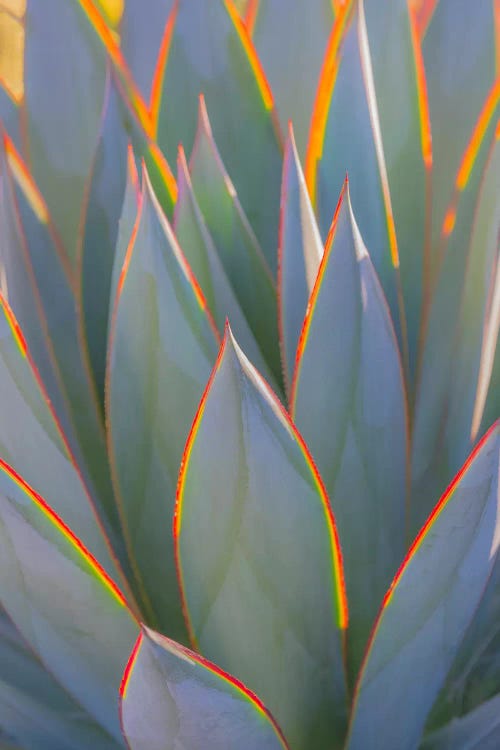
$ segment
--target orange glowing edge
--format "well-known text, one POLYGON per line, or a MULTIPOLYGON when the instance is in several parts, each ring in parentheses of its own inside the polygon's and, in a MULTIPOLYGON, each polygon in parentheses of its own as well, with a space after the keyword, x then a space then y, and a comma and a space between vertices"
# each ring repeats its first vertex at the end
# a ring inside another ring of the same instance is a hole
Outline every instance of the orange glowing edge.
POLYGON ((17 151, 11 138, 4 132, 3 138, 4 146, 9 166, 16 182, 22 191, 26 199, 29 203, 35 214, 41 223, 47 224, 49 220, 49 213, 45 202, 28 169, 17 151))
POLYGON ((26 340, 16 319, 13 312, 4 296, 0 292, 0 306, 3 310, 12 333, 13 337, 22 356, 26 359, 27 353, 27 345, 26 340))
MULTIPOLYGON (((288 745, 281 729, 270 712, 258 696, 240 681, 211 662, 201 655, 166 637, 159 635, 158 641, 165 641, 165 647, 167 651, 201 667, 226 683, 235 691, 243 696, 246 701, 251 703, 261 717, 271 724, 285 750, 290 750, 288 745)), ((142 629, 135 643, 124 671, 120 686, 119 693, 121 699, 120 712, 123 726, 122 705, 126 697, 132 673, 143 643, 145 633, 142 629)))
POLYGON ((340 48, 350 20, 354 0, 347 0, 335 18, 324 58, 311 119, 311 123, 306 155, 305 177, 313 208, 316 204, 316 181, 318 163, 322 157, 330 104, 337 77, 340 61, 340 48))
POLYGON ((272 92, 260 60, 245 24, 242 20, 232 0, 224 0, 225 6, 248 58, 251 68, 253 72, 266 109, 271 111, 274 107, 274 100, 272 92))
MULTIPOLYGON (((286 410, 262 375, 255 370, 270 398, 275 403, 293 434, 310 470, 325 513, 333 559, 335 590, 335 601, 339 630, 345 630, 348 626, 348 606, 342 555, 337 527, 327 493, 317 468, 306 444, 286 410)), ((229 325, 226 320, 224 337, 213 369, 204 391, 188 437, 181 462, 176 497, 173 526, 175 561, 180 585, 182 605, 191 641, 194 647, 197 648, 197 640, 191 624, 185 593, 184 583, 180 558, 180 541, 186 474, 192 451, 204 413, 208 396, 215 378, 221 366, 229 336, 229 325)))
POLYGON ((179 7, 179 0, 175 0, 174 4, 167 20, 154 72, 150 98, 150 115, 154 136, 156 137, 158 129, 160 109, 162 96, 162 87, 175 24, 179 7))
POLYGON ((70 544, 85 560, 96 577, 112 595, 115 600, 122 606, 128 608, 127 602, 119 589, 99 563, 78 538, 69 528, 59 516, 47 503, 39 494, 34 491, 14 469, 0 457, 0 468, 32 501, 37 508, 62 535, 70 544))
POLYGON ((244 22, 248 32, 251 37, 254 32, 258 13, 260 4, 260 0, 249 0, 245 11, 244 18, 244 22))
POLYGON ((409 15, 410 31, 415 63, 415 67, 417 91, 422 153, 424 164, 427 170, 432 169, 433 160, 432 149, 432 138, 429 105, 426 76, 416 13, 412 11, 410 6, 409 15))

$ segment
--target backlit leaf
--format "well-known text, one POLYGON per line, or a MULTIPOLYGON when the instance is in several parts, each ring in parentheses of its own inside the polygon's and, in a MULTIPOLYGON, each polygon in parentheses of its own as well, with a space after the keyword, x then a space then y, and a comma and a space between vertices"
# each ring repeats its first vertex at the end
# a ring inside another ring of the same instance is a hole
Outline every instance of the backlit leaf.
POLYGON ((223 747, 227 750, 279 750, 287 747, 279 729, 261 702, 241 684, 202 657, 145 627, 136 644, 127 667, 121 689, 121 705, 122 725, 130 750, 161 750, 178 744, 185 750, 219 750, 223 747))
POLYGON ((280 403, 238 346, 228 328, 213 372, 192 427, 180 473, 174 534, 181 582, 192 640, 204 653, 223 668, 235 674, 262 698, 281 726, 291 746, 297 749, 340 747, 345 725, 346 696, 342 655, 342 635, 347 623, 347 606, 344 593, 342 564, 334 522, 323 486, 305 446, 280 403))
POLYGON ((354 217, 346 182, 312 293, 299 344, 291 398, 291 413, 309 446, 326 486, 337 521, 343 550, 350 618, 347 646, 349 677, 354 680, 372 624, 383 596, 405 552, 405 507, 407 468, 407 434, 406 401, 399 351, 383 294, 354 217))

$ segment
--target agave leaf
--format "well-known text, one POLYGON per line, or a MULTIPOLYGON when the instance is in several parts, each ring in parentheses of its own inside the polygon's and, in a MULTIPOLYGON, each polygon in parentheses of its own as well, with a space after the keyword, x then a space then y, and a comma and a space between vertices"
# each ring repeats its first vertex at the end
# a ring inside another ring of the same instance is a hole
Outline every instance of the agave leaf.
POLYGON ((194 193, 218 252, 223 266, 248 323, 277 382, 281 381, 281 368, 279 355, 276 290, 272 277, 257 240, 239 202, 238 196, 223 164, 213 138, 204 98, 200 97, 198 130, 189 166, 194 193))
POLYGON ((296 146, 293 129, 290 125, 284 160, 280 209, 280 226, 278 252, 278 292, 281 354, 286 383, 289 388, 294 369, 295 355, 309 296, 313 288, 320 262, 323 255, 323 246, 309 197, 296 146))
POLYGON ((426 227, 430 217, 430 180, 432 165, 432 148, 424 68, 415 22, 411 16, 407 0, 391 0, 381 3, 376 0, 365 0, 366 21, 373 72, 374 85, 380 121, 380 126, 398 243, 402 289, 404 297, 411 374, 415 373, 420 322, 422 293, 427 298, 430 281, 429 257, 423 251, 427 244, 426 227), (407 185, 411 174, 411 188, 407 185))
POLYGON ((63 434, 17 322, 5 299, 0 296, 0 405, 2 418, 0 422, 0 455, 20 474, 39 491, 50 497, 53 509, 71 526, 112 577, 118 581, 118 575, 103 528, 98 518, 93 502, 83 481, 73 455, 63 434))
MULTIPOLYGON (((106 750, 116 750, 122 745, 111 738, 62 688, 43 666, 11 623, 4 611, 0 607, 0 723, 4 732, 21 744, 24 750, 86 750, 93 745, 106 750)), ((0 741, 0 748, 4 747, 0 741)))
POLYGON ((280 403, 235 342, 228 328, 213 372, 192 427, 180 473, 174 533, 180 578, 192 640, 207 656, 245 681, 266 702, 294 749, 338 747, 344 731, 346 700, 342 655, 342 632, 347 622, 347 607, 343 589, 341 555, 328 500, 305 446, 280 403))
POLYGON ((292 13, 288 0, 251 0, 248 5, 246 21, 273 92, 282 129, 286 129, 289 119, 293 122, 298 151, 302 158, 305 154, 310 120, 314 102, 315 86, 319 76, 334 16, 332 0, 295 0, 292 13))
POLYGON ((434 247, 438 244, 448 202, 452 193, 453 185, 462 154, 467 146, 469 135, 488 91, 493 84, 497 74, 495 68, 495 42, 494 3, 490 0, 481 0, 471 3, 466 0, 439 0, 422 43, 427 81, 433 145, 432 200, 432 234, 434 247))
POLYGON ((74 278, 68 259, 54 230, 48 210, 24 163, 8 139, 4 142, 7 159, 0 157, 4 199, 1 203, 3 235, 2 253, 2 289, 20 324, 64 431, 68 436, 71 448, 90 483, 92 494, 102 514, 115 530, 118 526, 106 456, 103 425, 86 360, 81 348, 74 291, 74 278))
POLYGON ((362 236, 365 240, 388 302, 406 362, 406 336, 404 315, 399 292, 399 256, 377 105, 375 94, 370 50, 368 44, 363 2, 348 0, 336 18, 329 41, 318 88, 311 126, 306 163, 306 178, 310 193, 317 212, 319 226, 323 236, 327 234, 338 197, 338 190, 347 172, 349 177, 352 202, 362 236))
POLYGON ((137 626, 121 593, 69 529, 41 498, 3 461, 0 470, 0 602, 23 637, 60 684, 117 742, 121 742, 118 715, 117 695, 121 677, 128 655, 137 636, 137 626))
POLYGON ((443 684, 496 561, 500 539, 498 473, 499 469, 500 423, 496 423, 479 444, 436 507, 412 546, 385 598, 367 650, 354 697, 351 724, 346 747, 350 750, 367 750, 382 746, 388 750, 405 750, 417 747, 429 712, 440 688, 443 684))
POLYGON ((9 96, 0 79, 0 119, 3 126, 18 149, 21 147, 20 142, 19 111, 18 104, 9 96))
POLYGON ((343 546, 347 590, 351 615, 347 645, 349 675, 352 682, 356 675, 370 630, 384 593, 404 555, 405 504, 407 463, 407 429, 405 391, 398 348, 383 294, 354 218, 346 182, 312 295, 299 344, 291 398, 291 413, 309 446, 323 478, 335 513, 343 546))
POLYGON ((180 244, 185 249, 186 257, 205 295, 206 299, 219 331, 223 331, 226 319, 229 319, 236 335, 260 371, 272 378, 257 342, 248 324, 225 270, 203 216, 194 192, 184 152, 180 146, 178 161, 178 197, 175 209, 173 227, 180 244))
POLYGON ((106 77, 106 59, 104 50, 86 24, 78 3, 65 0, 51 0, 41 3, 36 0, 27 0, 25 21, 25 107, 29 144, 30 164, 35 180, 39 183, 73 265, 76 265, 77 241, 80 223, 80 208, 84 198, 86 182, 99 129, 106 77))
POLYGON ((500 695, 497 695, 468 714, 460 718, 454 720, 444 727, 429 735, 421 746, 421 750, 455 750, 459 748, 463 750, 496 750, 500 745, 500 695))
MULTIPOLYGON (((498 259, 499 194, 498 163, 500 150, 499 141, 494 141, 495 120, 494 116, 485 131, 481 147, 473 164, 469 180, 459 196, 454 227, 451 233, 433 299, 423 354, 421 374, 417 395, 412 450, 412 476, 411 528, 416 531, 432 508, 432 497, 438 496, 444 489, 465 458, 477 435, 481 414, 481 403, 475 411, 481 367, 482 345, 486 335, 489 307, 488 296, 492 302, 498 259)), ((487 391, 491 369, 483 370, 483 387, 487 391)), ((499 328, 496 332, 490 331, 494 348, 499 328)), ((493 315, 492 326, 496 323, 493 315)))
POLYGON ((120 504, 123 528, 130 557, 137 570, 136 575, 161 627, 178 639, 186 640, 173 553, 172 524, 177 476, 184 446, 194 414, 217 353, 217 337, 206 310, 206 304, 169 225, 163 215, 145 175, 139 213, 124 263, 111 321, 106 396, 106 408, 109 446, 116 493, 120 504))
POLYGON ((191 150, 195 137, 199 93, 204 93, 211 114, 215 138, 221 149, 222 157, 234 182, 244 208, 260 242, 272 271, 276 273, 276 252, 281 156, 274 115, 274 105, 271 93, 249 36, 231 0, 218 0, 208 3, 204 0, 176 1, 166 27, 153 85, 152 104, 153 125, 160 146, 168 159, 175 159, 179 142, 183 143, 187 153, 191 150))
POLYGON ((259 699, 240 683, 197 654, 147 628, 143 628, 127 666, 121 688, 121 713, 123 730, 131 750, 160 750, 180 743, 185 750, 218 750, 222 747, 237 750, 279 750, 287 747, 279 729, 259 699))
POLYGON ((124 4, 124 8, 119 30, 120 36, 120 47, 128 64, 133 77, 145 99, 149 100, 151 93, 154 72, 160 51, 164 28, 176 0, 150 0, 145 4, 143 0, 127 0, 124 4))
POLYGON ((123 110, 114 80, 108 71, 100 129, 86 187, 86 193, 81 212, 82 239, 79 251, 79 279, 84 333, 99 398, 103 400, 110 288, 112 270, 118 231, 118 224, 125 192, 126 180, 128 135, 123 117, 123 110))

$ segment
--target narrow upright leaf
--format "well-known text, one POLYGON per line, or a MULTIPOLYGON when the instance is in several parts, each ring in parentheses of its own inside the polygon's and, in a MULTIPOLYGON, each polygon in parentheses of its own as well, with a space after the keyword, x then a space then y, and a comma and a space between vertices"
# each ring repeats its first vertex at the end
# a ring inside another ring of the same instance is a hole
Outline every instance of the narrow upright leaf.
POLYGON ((288 0, 250 0, 246 18, 256 48, 273 91, 281 126, 284 132, 290 119, 293 123, 298 151, 304 157, 306 147, 315 91, 334 16, 332 0, 295 0, 292 13, 288 0))
POLYGON ((234 182, 244 208, 260 242, 272 271, 276 274, 276 245, 277 241, 281 155, 272 94, 247 31, 238 14, 232 0, 191 0, 187 2, 176 1, 166 27, 153 85, 152 102, 153 123, 159 144, 168 159, 175 160, 179 142, 183 143, 186 153, 190 152, 195 139, 199 93, 204 93, 211 114, 215 138, 221 150, 222 157, 234 182))
POLYGON ((118 692, 121 676, 137 633, 137 626, 121 593, 70 530, 42 499, 2 460, 0 467, 0 602, 23 637, 62 686, 113 738, 122 743, 118 713, 118 692))
POLYGON ((290 745, 298 750, 340 747, 345 727, 346 693, 342 655, 342 635, 347 623, 347 606, 343 586, 343 571, 339 544, 327 496, 304 443, 280 403, 235 342, 228 328, 213 372, 192 427, 180 473, 174 533, 181 583, 192 640, 209 658, 240 678, 263 699, 281 726, 290 745))
POLYGON ((313 288, 323 253, 323 246, 311 204, 295 143, 293 128, 290 124, 284 159, 280 212, 280 226, 278 252, 278 285, 280 336, 281 352, 286 384, 290 386, 294 368, 296 350, 309 297, 313 288))
POLYGON ((172 525, 176 483, 184 446, 197 406, 217 353, 217 339, 206 311, 206 304, 169 225, 162 213, 147 177, 144 178, 139 214, 123 267, 111 322, 106 395, 108 438, 114 480, 128 552, 134 566, 139 585, 144 586, 147 601, 162 629, 183 641, 186 637, 173 555, 172 525))
POLYGON ((121 689, 121 713, 123 730, 131 750, 161 750, 179 745, 185 750, 259 750, 282 750, 287 747, 281 732, 259 699, 240 683, 202 657, 145 627, 137 641, 124 674, 121 689))
POLYGON ((221 159, 213 137, 204 98, 200 97, 198 130, 189 166, 195 196, 220 257, 223 266, 250 327, 277 382, 281 381, 281 372, 278 337, 276 288, 267 263, 242 207, 235 189, 221 159))
POLYGON ((336 516, 343 548, 347 591, 350 607, 350 624, 347 641, 349 678, 354 680, 372 624, 385 591, 405 553, 405 506, 407 471, 407 433, 406 400, 399 351, 383 294, 355 220, 346 183, 312 294, 299 343, 291 400, 291 413, 309 446, 323 478, 336 516))
POLYGON ((479 444, 436 507, 416 539, 386 595, 371 638, 354 696, 350 729, 346 746, 350 750, 374 750, 382 746, 387 750, 411 750, 419 745, 428 714, 445 679, 497 559, 500 540, 499 488, 500 426, 497 422, 479 444))

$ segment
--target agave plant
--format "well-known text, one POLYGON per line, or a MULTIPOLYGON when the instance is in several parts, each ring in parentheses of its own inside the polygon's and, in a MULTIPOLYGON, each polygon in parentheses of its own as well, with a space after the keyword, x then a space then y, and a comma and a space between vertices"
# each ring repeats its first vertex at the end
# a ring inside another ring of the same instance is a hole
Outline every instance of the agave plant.
POLYGON ((500 748, 500 661, 499 346, 500 129, 499 8, 497 0, 135 0, 0 0, 0 309, 0 749, 5 750, 280 750, 459 750, 500 748))

